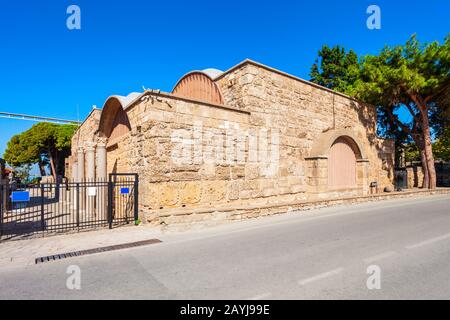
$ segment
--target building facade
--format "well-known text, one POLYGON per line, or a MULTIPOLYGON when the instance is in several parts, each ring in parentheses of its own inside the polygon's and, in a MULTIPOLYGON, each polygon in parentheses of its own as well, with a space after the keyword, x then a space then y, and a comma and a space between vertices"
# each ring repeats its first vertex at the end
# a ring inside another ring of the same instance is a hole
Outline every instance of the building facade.
POLYGON ((88 179, 105 179, 108 173, 138 173, 140 178, 139 197, 141 215, 148 221, 156 219, 162 211, 193 208, 209 208, 213 210, 229 205, 252 206, 364 195, 375 191, 370 188, 376 182, 378 192, 393 185, 394 142, 376 136, 376 109, 372 106, 366 105, 349 97, 253 61, 246 60, 224 72, 214 69, 190 72, 179 80, 171 93, 150 90, 125 96, 110 96, 101 109, 94 109, 73 137, 71 157, 67 160, 67 170, 73 181, 88 179))

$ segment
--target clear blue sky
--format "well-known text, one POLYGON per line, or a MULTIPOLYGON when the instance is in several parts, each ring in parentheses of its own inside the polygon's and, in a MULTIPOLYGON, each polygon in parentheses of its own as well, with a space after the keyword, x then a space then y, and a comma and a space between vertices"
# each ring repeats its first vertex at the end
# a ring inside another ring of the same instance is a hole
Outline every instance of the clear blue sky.
MULTIPOLYGON (((402 44, 415 32, 421 41, 442 40, 450 30, 450 0, 408 1, 355 0, 351 1, 248 1, 238 0, 216 1, 154 1, 134 0, 120 1, 66 0, 14 1, 0 0, 0 111, 73 119, 84 119, 94 104, 101 107, 108 96, 142 90, 140 86, 170 91, 180 76, 190 70, 213 67, 225 70, 247 57, 306 79, 319 48, 324 44, 339 44, 360 54, 376 53, 385 45, 402 44), (66 8, 74 3, 81 8, 81 31, 69 31, 66 27, 66 8), (369 30, 366 26, 366 9, 372 3, 381 7, 382 30, 369 30)), ((30 127, 33 122, 0 119, 0 156, 10 137, 30 127)))

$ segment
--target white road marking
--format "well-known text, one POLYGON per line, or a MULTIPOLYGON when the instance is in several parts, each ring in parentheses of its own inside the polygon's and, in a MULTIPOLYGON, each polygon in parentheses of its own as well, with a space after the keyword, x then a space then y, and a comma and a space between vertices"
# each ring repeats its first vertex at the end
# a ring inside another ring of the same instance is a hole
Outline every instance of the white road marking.
POLYGON ((450 233, 424 241, 416 244, 411 245, 406 247, 408 249, 413 249, 428 245, 437 242, 442 241, 448 239, 450 239, 450 233))
POLYGON ((299 285, 303 286, 309 283, 316 281, 342 273, 344 269, 342 268, 339 268, 323 273, 317 275, 309 278, 304 279, 298 282, 299 284, 299 285))
POLYGON ((396 252, 394 251, 389 251, 376 255, 372 256, 365 259, 364 258, 364 263, 369 264, 370 264, 379 260, 381 260, 392 256, 396 254, 396 252))
POLYGON ((263 293, 265 294, 258 295, 247 300, 261 300, 266 299, 271 296, 271 293, 263 293))

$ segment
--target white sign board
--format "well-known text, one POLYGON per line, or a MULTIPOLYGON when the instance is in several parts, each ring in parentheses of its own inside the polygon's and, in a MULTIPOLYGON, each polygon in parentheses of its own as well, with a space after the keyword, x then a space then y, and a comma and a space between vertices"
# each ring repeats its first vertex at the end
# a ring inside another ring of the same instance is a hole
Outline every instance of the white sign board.
POLYGON ((88 196, 96 196, 96 191, 97 191, 96 187, 88 187, 88 196))

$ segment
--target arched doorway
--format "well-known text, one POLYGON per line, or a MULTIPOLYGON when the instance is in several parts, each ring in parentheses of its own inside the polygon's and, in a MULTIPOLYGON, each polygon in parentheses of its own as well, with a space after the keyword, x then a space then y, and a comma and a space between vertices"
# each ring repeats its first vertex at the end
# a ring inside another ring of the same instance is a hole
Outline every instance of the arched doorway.
POLYGON ((348 189, 357 187, 356 168, 356 163, 359 152, 358 148, 353 140, 348 137, 340 137, 335 140, 330 149, 328 160, 328 187, 331 189, 348 189))

